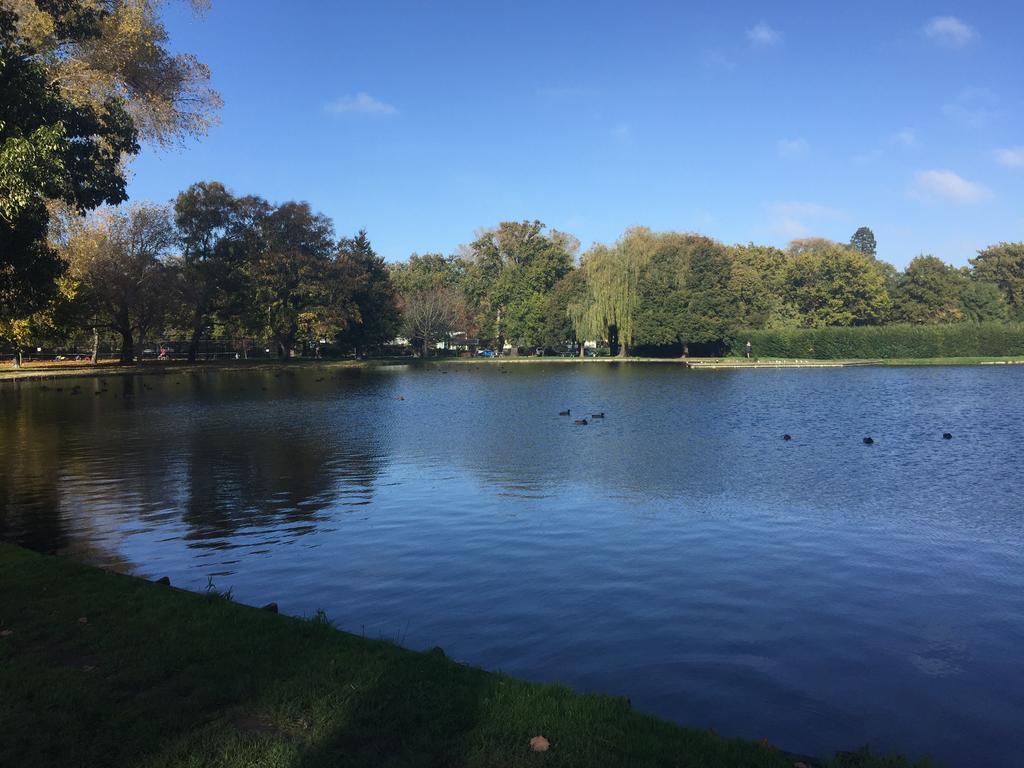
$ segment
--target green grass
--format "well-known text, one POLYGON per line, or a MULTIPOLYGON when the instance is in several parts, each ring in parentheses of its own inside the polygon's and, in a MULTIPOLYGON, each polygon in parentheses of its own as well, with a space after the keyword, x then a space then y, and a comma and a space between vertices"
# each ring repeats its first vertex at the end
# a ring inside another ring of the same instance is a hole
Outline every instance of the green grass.
MULTIPOLYGON (((793 364, 802 362, 812 364, 842 363, 859 365, 894 366, 956 366, 979 365, 1009 365, 1024 364, 1024 357, 1020 356, 1001 357, 997 356, 962 356, 958 357, 904 358, 873 359, 868 363, 861 359, 799 358, 781 358, 767 357, 759 358, 758 362, 765 364, 776 362, 793 364)), ((730 363, 745 362, 745 358, 738 356, 732 356, 720 359, 730 363)))
POLYGON ((994 364, 998 365, 1011 364, 1024 364, 1024 357, 1019 356, 1013 357, 993 357, 976 356, 972 357, 920 358, 897 358, 884 360, 881 364, 893 366, 926 366, 975 365, 994 364))
MULTIPOLYGON (((679 727, 633 710, 625 698, 575 694, 560 686, 531 684, 456 663, 438 650, 420 654, 336 630, 322 614, 306 621, 234 604, 213 589, 202 596, 0 544, 0 766, 266 767, 363 766, 733 766, 791 768, 797 758, 760 744, 679 727), (547 753, 531 752, 529 739, 542 734, 552 742, 547 753)), ((861 754, 839 758, 834 766, 906 766, 902 758, 874 758, 861 754)))

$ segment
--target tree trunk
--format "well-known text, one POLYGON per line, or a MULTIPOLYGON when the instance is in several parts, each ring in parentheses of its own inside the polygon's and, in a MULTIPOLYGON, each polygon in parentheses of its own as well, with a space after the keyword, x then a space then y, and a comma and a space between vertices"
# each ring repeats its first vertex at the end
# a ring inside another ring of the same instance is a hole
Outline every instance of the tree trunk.
POLYGON ((97 327, 92 327, 93 337, 93 341, 91 357, 91 364, 95 366, 98 362, 98 356, 99 336, 97 327))
POLYGON ((122 341, 120 359, 120 364, 131 364, 134 347, 133 332, 129 329, 127 330, 121 330, 122 341))
POLYGON ((620 342, 617 357, 623 358, 627 357, 629 353, 628 350, 628 345, 624 342, 620 342))
POLYGON ((144 342, 143 332, 140 330, 140 335, 135 345, 135 352, 136 364, 140 366, 143 364, 143 353, 145 345, 144 342))
POLYGON ((682 348, 681 359, 687 359, 689 356, 689 352, 688 343, 684 341, 682 344, 682 348))
POLYGON ((203 326, 201 326, 194 328, 191 337, 188 350, 188 363, 195 363, 197 359, 199 343, 202 335, 203 326))
POLYGON ((13 363, 15 369, 21 369, 23 364, 22 347, 21 349, 20 345, 16 347, 13 363))

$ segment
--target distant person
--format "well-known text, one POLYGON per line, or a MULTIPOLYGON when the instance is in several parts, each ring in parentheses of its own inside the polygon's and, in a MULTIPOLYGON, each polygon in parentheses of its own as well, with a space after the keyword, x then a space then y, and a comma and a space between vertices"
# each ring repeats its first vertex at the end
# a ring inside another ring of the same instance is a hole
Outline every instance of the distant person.
POLYGON ((745 349, 746 359, 750 359, 752 355, 752 343, 748 340, 745 345, 745 349))

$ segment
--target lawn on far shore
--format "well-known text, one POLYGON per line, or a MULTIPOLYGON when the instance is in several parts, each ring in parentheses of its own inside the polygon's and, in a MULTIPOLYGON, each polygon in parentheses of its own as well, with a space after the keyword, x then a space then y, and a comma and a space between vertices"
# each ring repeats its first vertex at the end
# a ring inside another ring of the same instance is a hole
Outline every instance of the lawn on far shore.
POLYGON ((759 358, 748 360, 742 357, 695 358, 605 357, 539 357, 529 356, 490 358, 475 357, 469 358, 437 356, 425 359, 410 357, 374 358, 365 360, 300 358, 291 360, 266 359, 205 361, 190 363, 183 361, 147 361, 140 365, 121 365, 115 360, 106 360, 96 365, 79 361, 31 361, 18 370, 7 364, 0 368, 0 382, 103 375, 182 373, 217 370, 233 371, 304 367, 322 368, 367 367, 382 365, 430 365, 447 364, 502 365, 511 364, 636 363, 691 364, 696 367, 761 368, 794 367, 834 367, 847 365, 918 366, 1003 365, 1024 364, 1024 357, 982 357, 904 358, 865 360, 759 358))

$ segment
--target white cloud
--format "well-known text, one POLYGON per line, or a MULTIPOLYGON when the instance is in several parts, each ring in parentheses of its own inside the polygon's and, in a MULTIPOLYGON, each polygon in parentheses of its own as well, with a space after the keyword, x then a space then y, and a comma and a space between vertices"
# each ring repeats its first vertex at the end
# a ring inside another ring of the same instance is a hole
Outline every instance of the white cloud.
POLYGON ((890 137, 890 144, 909 149, 913 149, 919 147, 920 143, 914 130, 910 128, 905 128, 890 137))
POLYGON ((780 157, 794 157, 806 154, 810 148, 809 142, 803 137, 788 139, 779 139, 776 144, 778 153, 780 157))
POLYGON ((325 106, 327 111, 336 114, 352 114, 369 115, 390 116, 399 114, 398 108, 381 101, 364 92, 360 92, 353 96, 343 96, 325 106))
POLYGON ((784 39, 782 33, 771 27, 767 22, 762 20, 746 32, 746 36, 754 46, 761 47, 774 47, 780 45, 784 39))
POLYGON ((967 180, 950 170, 926 170, 917 173, 910 191, 911 196, 923 199, 938 199, 956 203, 977 203, 992 196, 991 191, 982 184, 967 180))
POLYGON ((960 48, 964 47, 979 37, 975 29, 958 18, 953 16, 931 18, 924 26, 924 34, 933 41, 944 46, 954 48, 960 48))
POLYGON ((999 164, 1009 168, 1024 168, 1024 146, 1018 146, 1014 147, 1002 148, 994 150, 995 159, 999 164))

